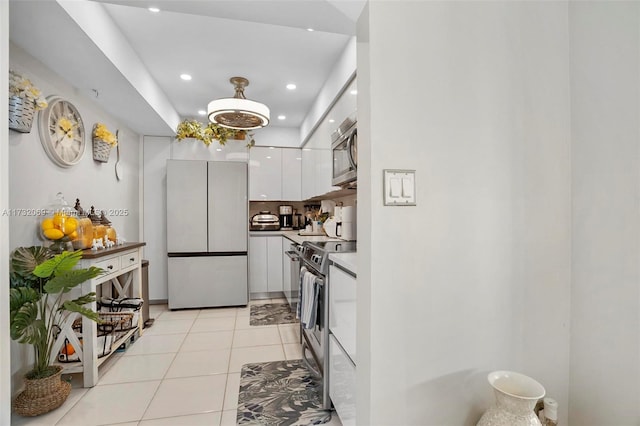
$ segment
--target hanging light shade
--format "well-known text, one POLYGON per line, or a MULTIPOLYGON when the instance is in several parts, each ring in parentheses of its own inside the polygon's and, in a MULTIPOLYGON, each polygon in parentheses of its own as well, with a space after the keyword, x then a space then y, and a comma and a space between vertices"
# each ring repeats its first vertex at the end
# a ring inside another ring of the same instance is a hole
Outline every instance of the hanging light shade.
POLYGON ((270 112, 268 107, 261 103, 246 99, 244 95, 244 88, 249 85, 249 81, 245 78, 241 77, 231 77, 230 82, 235 86, 235 95, 231 98, 224 98, 211 101, 208 105, 208 116, 210 121, 224 127, 240 130, 249 130, 264 127, 268 125, 270 118, 270 112))

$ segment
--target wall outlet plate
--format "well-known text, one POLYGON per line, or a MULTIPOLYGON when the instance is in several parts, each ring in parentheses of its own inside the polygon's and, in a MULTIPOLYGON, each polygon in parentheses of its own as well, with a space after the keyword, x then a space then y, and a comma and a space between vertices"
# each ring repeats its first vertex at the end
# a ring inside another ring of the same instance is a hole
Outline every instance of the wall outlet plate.
POLYGON ((384 205, 389 206, 416 206, 415 170, 405 170, 385 169, 383 172, 383 193, 384 205))

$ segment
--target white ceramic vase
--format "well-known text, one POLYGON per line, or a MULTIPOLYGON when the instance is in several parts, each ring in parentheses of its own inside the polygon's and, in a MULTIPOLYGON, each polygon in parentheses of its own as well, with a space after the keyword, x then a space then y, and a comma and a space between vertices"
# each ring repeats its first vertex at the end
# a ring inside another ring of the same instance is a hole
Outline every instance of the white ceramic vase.
POLYGON ((539 383, 526 375, 509 371, 496 371, 488 374, 488 381, 494 389, 496 404, 485 412, 476 426, 542 426, 533 410, 538 400, 544 397, 546 389, 539 383))

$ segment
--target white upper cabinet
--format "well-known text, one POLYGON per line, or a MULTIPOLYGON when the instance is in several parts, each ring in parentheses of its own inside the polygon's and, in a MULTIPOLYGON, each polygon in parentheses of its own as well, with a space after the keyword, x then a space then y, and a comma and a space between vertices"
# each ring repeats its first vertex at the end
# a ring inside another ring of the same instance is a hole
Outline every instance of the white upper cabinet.
POLYGON ((249 190, 249 199, 255 201, 277 201, 282 200, 282 149, 269 147, 252 147, 250 151, 249 173, 250 177, 249 190))
POLYGON ((302 201, 301 185, 302 183, 301 177, 302 169, 302 158, 300 149, 288 149, 284 148, 282 151, 282 196, 281 200, 290 201, 302 201))

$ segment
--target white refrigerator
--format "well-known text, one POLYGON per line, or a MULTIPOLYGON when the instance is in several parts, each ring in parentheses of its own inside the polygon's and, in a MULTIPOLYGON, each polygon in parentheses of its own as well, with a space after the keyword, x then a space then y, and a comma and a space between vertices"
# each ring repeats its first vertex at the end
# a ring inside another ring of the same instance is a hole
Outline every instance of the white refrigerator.
POLYGON ((214 307, 248 305, 248 276, 247 253, 248 229, 248 201, 247 164, 242 162, 227 162, 176 160, 167 160, 167 237, 168 259, 168 308, 173 309, 214 307))

